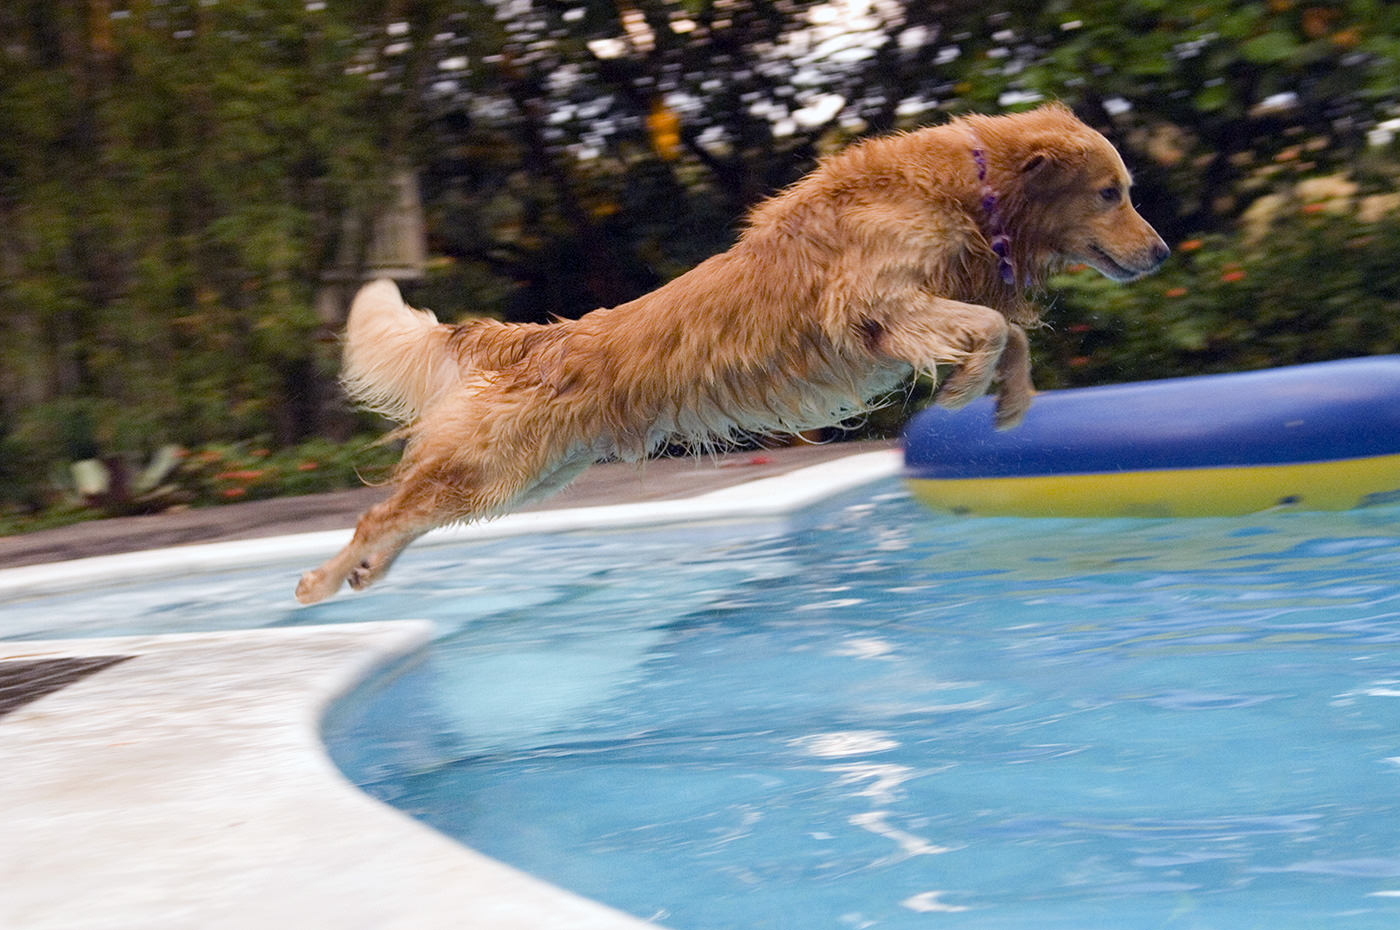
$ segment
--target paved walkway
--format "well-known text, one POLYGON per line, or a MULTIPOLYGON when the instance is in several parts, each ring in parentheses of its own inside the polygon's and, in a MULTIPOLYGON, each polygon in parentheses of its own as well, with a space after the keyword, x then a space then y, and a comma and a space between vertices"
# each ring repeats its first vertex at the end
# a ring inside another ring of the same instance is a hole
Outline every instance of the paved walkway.
MULTIPOLYGON (((254 538, 352 527, 359 513, 385 496, 386 488, 360 489, 204 508, 146 516, 114 518, 15 536, 0 537, 0 567, 10 568, 179 545, 254 538)), ((893 448, 893 441, 793 446, 755 452, 650 461, 641 465, 607 464, 593 467, 564 492, 530 509, 553 509, 684 498, 865 451, 893 448)))

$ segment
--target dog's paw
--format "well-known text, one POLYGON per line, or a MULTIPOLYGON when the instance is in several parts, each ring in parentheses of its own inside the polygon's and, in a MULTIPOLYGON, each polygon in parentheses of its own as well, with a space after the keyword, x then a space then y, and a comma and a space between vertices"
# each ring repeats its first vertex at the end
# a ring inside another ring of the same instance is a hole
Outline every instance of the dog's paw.
POLYGON ((1030 406, 1035 394, 1034 390, 1026 391, 1008 391, 1004 389, 998 394, 994 417, 994 425, 997 430, 1007 430, 1018 426, 1023 420, 1030 406))
POLYGON ((362 590, 372 584, 377 576, 370 563, 367 559, 358 564, 350 573, 347 579, 349 586, 356 591, 362 590))
POLYGON ((321 601, 333 594, 336 586, 332 586, 322 570, 312 570, 303 574, 296 589, 295 595, 298 601, 303 604, 311 604, 321 601))

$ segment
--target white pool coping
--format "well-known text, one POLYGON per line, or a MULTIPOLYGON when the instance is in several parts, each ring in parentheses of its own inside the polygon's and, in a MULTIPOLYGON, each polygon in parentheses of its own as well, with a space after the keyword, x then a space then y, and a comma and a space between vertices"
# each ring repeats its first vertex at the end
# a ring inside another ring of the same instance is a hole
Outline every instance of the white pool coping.
MULTIPOLYGON (((859 453, 688 498, 510 514, 491 521, 436 530, 415 543, 416 548, 522 535, 760 519, 784 516, 849 490, 900 474, 903 454, 894 449, 859 453)), ((309 567, 339 550, 351 537, 350 529, 182 546, 0 570, 0 599, 58 593, 105 584, 261 566, 292 563, 309 567)))
MULTIPOLYGON (((124 656, 133 657, 0 716, 0 875, 0 927, 26 930, 316 928, 383 930, 633 930, 652 925, 548 884, 457 843, 355 788, 330 761, 320 731, 326 709, 374 671, 428 647, 434 630, 428 621, 397 621, 177 635, 0 642, 0 663, 67 657, 124 656)), ((429 544, 517 535, 779 517, 899 472, 899 454, 890 451, 858 454, 688 499, 532 513, 433 534, 429 544)), ((348 530, 94 558, 0 571, 0 598, 81 589, 106 583, 313 558, 344 544, 348 530)))

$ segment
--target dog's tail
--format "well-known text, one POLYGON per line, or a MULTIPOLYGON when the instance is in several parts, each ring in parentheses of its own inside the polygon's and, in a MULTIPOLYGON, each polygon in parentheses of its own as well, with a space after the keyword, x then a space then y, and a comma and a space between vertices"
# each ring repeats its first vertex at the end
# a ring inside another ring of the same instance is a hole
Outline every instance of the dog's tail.
POLYGON ((559 392, 565 379, 558 372, 564 341, 570 331, 567 324, 508 323, 486 318, 474 319, 457 324, 440 324, 432 312, 408 307, 394 282, 381 278, 364 286, 353 300, 347 323, 341 380, 348 394, 360 405, 406 424, 415 420, 435 399, 473 378, 481 379, 484 372, 503 372, 533 357, 532 375, 559 392))
POLYGON ((396 285, 386 278, 364 285, 353 300, 346 329, 341 380, 348 394, 362 406, 404 423, 414 420, 432 400, 460 382, 462 370, 455 352, 450 349, 449 340, 454 327, 439 323, 431 311, 414 309, 405 303, 396 285))

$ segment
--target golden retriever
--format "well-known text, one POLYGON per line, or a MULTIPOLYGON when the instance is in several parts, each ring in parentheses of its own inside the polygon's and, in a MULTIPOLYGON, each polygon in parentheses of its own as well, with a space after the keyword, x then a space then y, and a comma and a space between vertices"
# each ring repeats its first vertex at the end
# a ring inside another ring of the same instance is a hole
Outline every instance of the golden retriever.
POLYGON ((935 394, 935 403, 958 408, 999 381, 998 425, 1019 423, 1033 396, 1025 331, 1039 316, 1026 296, 1059 263, 1077 260, 1120 282, 1153 271, 1169 254, 1165 243, 1129 203, 1130 173, 1111 144, 1059 104, 1017 115, 964 117, 941 126, 859 142, 822 161, 811 174, 754 209, 737 244, 665 285, 631 302, 551 324, 509 324, 482 318, 450 326, 404 304, 393 282, 370 282, 354 299, 347 324, 343 380, 351 397, 404 423, 408 440, 388 498, 361 515, 349 544, 322 566, 303 575, 295 593, 304 604, 323 600, 347 581, 358 590, 380 578, 407 544, 435 526, 496 515, 560 489, 601 457, 637 460, 671 442, 711 442, 746 434, 795 431, 835 424, 869 407, 915 373, 954 366, 935 394))

